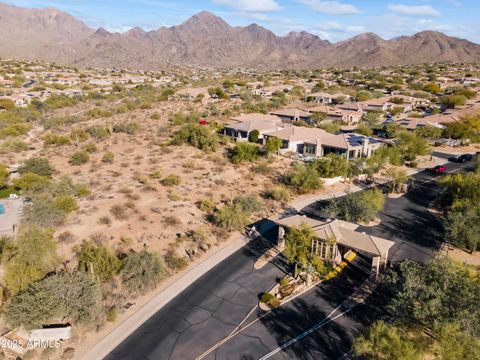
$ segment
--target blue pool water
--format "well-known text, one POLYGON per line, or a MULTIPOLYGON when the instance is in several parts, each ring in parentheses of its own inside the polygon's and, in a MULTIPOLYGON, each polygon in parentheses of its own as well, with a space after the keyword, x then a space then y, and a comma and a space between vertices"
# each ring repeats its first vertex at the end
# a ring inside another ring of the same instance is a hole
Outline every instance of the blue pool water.
POLYGON ((0 204, 0 215, 3 214, 5 214, 5 206, 4 204, 0 204))

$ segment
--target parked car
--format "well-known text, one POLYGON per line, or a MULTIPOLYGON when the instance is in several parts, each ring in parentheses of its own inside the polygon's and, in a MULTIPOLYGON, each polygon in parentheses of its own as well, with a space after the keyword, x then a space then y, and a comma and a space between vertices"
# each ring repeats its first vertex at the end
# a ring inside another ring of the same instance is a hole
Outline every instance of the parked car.
POLYGON ((464 154, 462 155, 457 157, 453 157, 449 158, 449 161, 461 163, 464 163, 473 160, 473 155, 471 154, 464 154))
POLYGON ((442 165, 438 165, 430 169, 431 172, 437 174, 444 173, 446 171, 446 167, 442 165))

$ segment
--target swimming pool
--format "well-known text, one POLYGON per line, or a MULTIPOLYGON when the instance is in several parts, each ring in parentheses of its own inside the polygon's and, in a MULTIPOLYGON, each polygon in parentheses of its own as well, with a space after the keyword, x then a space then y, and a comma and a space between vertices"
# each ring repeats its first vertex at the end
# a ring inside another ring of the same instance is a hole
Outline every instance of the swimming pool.
POLYGON ((5 206, 4 204, 0 204, 0 215, 3 214, 5 214, 5 206))

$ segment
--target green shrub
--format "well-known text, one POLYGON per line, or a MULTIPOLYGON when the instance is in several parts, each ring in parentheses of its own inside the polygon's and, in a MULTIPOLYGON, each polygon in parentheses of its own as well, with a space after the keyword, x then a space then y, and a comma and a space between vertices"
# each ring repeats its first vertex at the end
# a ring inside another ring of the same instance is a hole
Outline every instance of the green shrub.
POLYGON ((70 133, 70 139, 71 137, 72 141, 79 142, 83 142, 89 139, 90 138, 90 134, 86 131, 84 129, 78 128, 73 128, 70 133))
POLYGON ((143 249, 139 252, 130 252, 123 261, 123 266, 121 272, 122 283, 131 294, 143 294, 155 288, 159 282, 163 280, 167 274, 167 270, 163 260, 157 253, 149 252, 145 249, 143 249))
POLYGON ((99 125, 95 126, 93 126, 86 129, 87 134, 88 133, 94 138, 98 140, 103 140, 107 138, 111 135, 109 130, 106 127, 99 125))
POLYGON ((290 199, 290 193, 288 189, 284 186, 277 186, 267 191, 266 194, 267 197, 272 199, 278 201, 285 203, 289 201, 290 199))
POLYGON ((73 166, 79 166, 84 164, 88 162, 90 158, 87 152, 85 151, 78 151, 74 153, 73 153, 70 158, 69 160, 69 164, 73 166))
POLYGON ((110 248, 102 245, 97 245, 91 241, 81 244, 81 248, 76 249, 76 256, 78 260, 78 266, 79 270, 94 274, 100 281, 105 282, 111 280, 120 270, 122 263, 113 252, 110 248))
POLYGON ((71 143, 69 137, 61 135, 59 135, 51 133, 48 133, 43 136, 44 144, 46 146, 57 146, 68 145, 71 143))
POLYGON ((218 148, 218 136, 212 132, 212 130, 208 127, 190 123, 186 124, 173 135, 173 143, 176 145, 188 144, 202 150, 209 152, 215 152, 218 148))
POLYGON ((320 177, 316 168, 314 165, 296 164, 293 169, 288 172, 285 177, 285 183, 289 186, 293 188, 300 193, 307 193, 319 189, 323 188, 323 182, 320 177))
POLYGON ((107 151, 103 156, 101 161, 104 163, 107 163, 112 164, 114 161, 114 153, 110 151, 107 151))
POLYGON ((79 208, 78 204, 74 198, 68 195, 63 195, 56 198, 55 198, 54 202, 54 206, 57 210, 58 209, 67 214, 78 210, 79 208))
POLYGON ((231 152, 230 157, 232 163, 237 164, 241 163, 245 161, 249 161, 251 162, 257 160, 260 155, 260 151, 259 147, 255 144, 244 142, 240 142, 235 145, 231 152))
POLYGON ((36 157, 25 160, 23 164, 18 170, 19 174, 32 173, 40 176, 44 176, 48 177, 52 175, 54 171, 53 167, 50 163, 48 159, 44 158, 36 157))
POLYGON ((81 323, 87 324, 92 322, 98 314, 99 305, 101 302, 101 292, 100 288, 91 275, 80 272, 71 273, 62 272, 48 277, 31 285, 27 290, 13 297, 11 302, 4 310, 5 322, 14 328, 18 328, 22 327, 27 330, 37 328, 41 328, 46 324, 62 322, 81 323))
POLYGON ((161 180, 161 184, 165 186, 175 186, 180 184, 181 182, 181 177, 177 175, 173 174, 170 175, 161 180))
POLYGON ((113 132, 116 133, 125 133, 130 135, 134 135, 138 132, 140 128, 139 124, 132 122, 124 122, 120 123, 117 123, 113 125, 113 132))
POLYGON ((49 229, 45 230, 35 226, 21 226, 17 237, 4 259, 9 258, 5 265, 5 269, 4 280, 5 284, 13 295, 25 289, 32 283, 41 279, 47 274, 55 269, 59 262, 56 250, 56 243, 53 237, 53 230, 49 229))
POLYGON ((89 153, 96 153, 98 151, 98 147, 93 143, 89 143, 83 147, 83 150, 89 153))

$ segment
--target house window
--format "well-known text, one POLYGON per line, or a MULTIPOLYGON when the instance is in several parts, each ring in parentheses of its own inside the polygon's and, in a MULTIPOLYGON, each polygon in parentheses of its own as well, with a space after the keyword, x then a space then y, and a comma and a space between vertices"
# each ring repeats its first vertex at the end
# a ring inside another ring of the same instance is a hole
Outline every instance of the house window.
POLYGON ((316 153, 316 146, 314 145, 305 144, 305 152, 306 154, 310 154, 315 155, 316 153))
POLYGON ((335 243, 327 242, 323 240, 318 239, 314 239, 312 242, 312 252, 316 255, 323 259, 325 259, 330 260, 335 258, 335 256, 336 248, 335 243))

